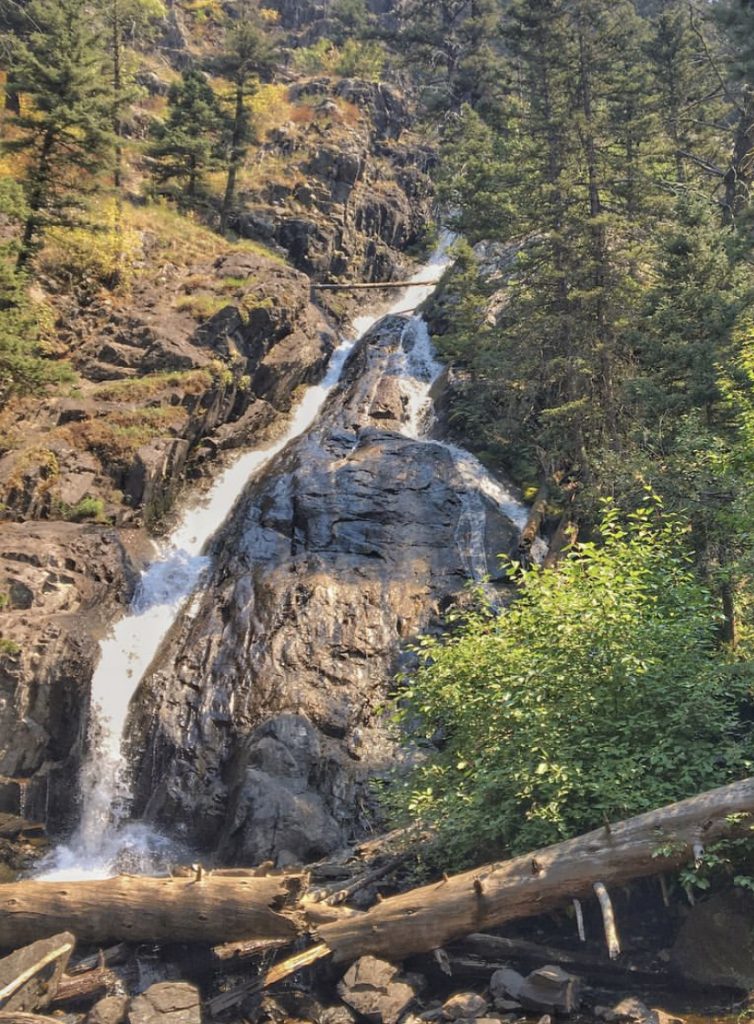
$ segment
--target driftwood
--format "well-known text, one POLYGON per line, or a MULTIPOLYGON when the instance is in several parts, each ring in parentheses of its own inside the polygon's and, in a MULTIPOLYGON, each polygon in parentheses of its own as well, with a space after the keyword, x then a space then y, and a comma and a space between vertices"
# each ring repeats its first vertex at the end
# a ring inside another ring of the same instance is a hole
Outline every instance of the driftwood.
POLYGON ((60 1021, 56 1018, 31 1013, 19 1012, 0 1012, 0 1024, 60 1024, 60 1021))
POLYGON ((494 971, 513 962, 529 970, 547 964, 557 964, 586 978, 602 982, 616 982, 626 987, 637 984, 653 987, 667 987, 668 981, 666 973, 638 968, 629 963, 617 964, 604 956, 578 949, 562 949, 522 939, 476 933, 470 935, 448 947, 446 953, 451 974, 488 980, 494 971))
POLYGON ((271 940, 275 946, 280 938, 292 942, 301 932, 300 924, 284 910, 291 900, 291 891, 299 890, 301 880, 298 876, 226 878, 210 875, 198 880, 125 876, 97 881, 69 882, 22 881, 0 886, 0 947, 11 947, 55 933, 65 925, 83 942, 102 943, 110 941, 189 942, 217 943, 229 939, 254 937, 259 940, 271 940))
POLYGON ((79 960, 73 965, 69 965, 67 972, 68 976, 73 976, 94 970, 101 967, 124 963, 129 955, 129 948, 124 942, 105 949, 101 949, 96 953, 79 960))
POLYGON ((79 975, 71 976, 64 975, 61 979, 54 997, 51 1001, 51 1005, 56 1007, 86 1001, 93 1001, 115 991, 119 980, 117 974, 108 968, 103 966, 79 975))

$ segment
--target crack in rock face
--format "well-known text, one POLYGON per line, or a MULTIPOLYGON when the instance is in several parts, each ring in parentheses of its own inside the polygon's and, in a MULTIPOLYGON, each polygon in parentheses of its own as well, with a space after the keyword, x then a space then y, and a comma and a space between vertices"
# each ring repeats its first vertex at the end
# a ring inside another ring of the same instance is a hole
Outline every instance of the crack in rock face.
MULTIPOLYGON (((135 811, 167 827, 198 848, 215 852, 226 862, 258 863, 272 857, 280 864, 311 861, 341 847, 373 814, 368 782, 395 765, 397 753, 381 709, 406 642, 438 620, 441 610, 464 589, 469 574, 465 556, 468 477, 450 447, 401 434, 408 412, 398 393, 390 395, 390 371, 407 322, 401 317, 382 320, 355 348, 341 381, 312 430, 289 446, 245 492, 216 543, 214 565, 202 593, 176 625, 156 665, 143 682, 132 711, 131 738, 135 775, 135 811)), ((520 531, 492 500, 479 492, 476 524, 491 572, 496 571, 497 553, 515 548, 520 531)))

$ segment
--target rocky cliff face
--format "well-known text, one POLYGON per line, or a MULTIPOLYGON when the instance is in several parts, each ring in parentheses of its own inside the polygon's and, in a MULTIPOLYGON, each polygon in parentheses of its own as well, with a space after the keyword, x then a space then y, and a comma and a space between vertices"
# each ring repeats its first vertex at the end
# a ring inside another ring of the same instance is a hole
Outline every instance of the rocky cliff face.
POLYGON ((111 619, 122 611, 132 592, 136 571, 133 558, 127 553, 116 531, 110 527, 69 523, 5 524, 0 534, 0 592, 5 596, 0 622, 0 810, 47 822, 54 828, 61 825, 69 812, 87 719, 89 700, 88 683, 98 656, 98 638, 111 619))
MULTIPOLYGON (((158 528, 184 486, 216 474, 224 450, 258 444, 281 433, 299 388, 320 378, 335 342, 335 320, 349 315, 348 299, 333 298, 329 317, 312 301, 311 277, 388 278, 402 272, 405 249, 418 239, 427 212, 429 152, 407 133, 410 115, 402 97, 387 85, 321 78, 292 85, 290 110, 306 116, 281 126, 260 149, 267 163, 257 176, 259 188, 241 196, 244 208, 236 227, 244 238, 232 243, 168 211, 135 206, 130 213, 139 238, 139 268, 130 291, 115 294, 84 280, 72 286, 61 271, 39 277, 54 314, 56 351, 67 354, 79 378, 68 391, 13 402, 0 412, 0 588, 0 774, 9 780, 4 790, 7 809, 17 813, 32 796, 34 815, 56 827, 73 813, 75 792, 69 781, 76 776, 84 742, 91 675, 98 656, 97 637, 128 601, 134 568, 121 543, 148 548, 142 527, 158 528)), ((178 66, 184 48, 176 19, 171 58, 178 66)), ((161 96, 161 83, 152 72, 146 89, 161 96)))
MULTIPOLYGON (((177 625, 155 671, 143 683, 133 711, 132 733, 137 792, 137 809, 226 861, 308 861, 339 847, 370 813, 369 781, 391 764, 395 754, 380 710, 403 644, 428 625, 463 588, 469 575, 466 508, 471 484, 450 448, 406 437, 407 399, 393 359, 405 332, 402 317, 382 321, 355 349, 342 382, 313 431, 290 446, 264 476, 251 484, 218 542, 214 569, 200 602, 177 625)), ((481 496, 477 524, 492 569, 497 553, 515 544, 519 533, 493 502, 481 496)))

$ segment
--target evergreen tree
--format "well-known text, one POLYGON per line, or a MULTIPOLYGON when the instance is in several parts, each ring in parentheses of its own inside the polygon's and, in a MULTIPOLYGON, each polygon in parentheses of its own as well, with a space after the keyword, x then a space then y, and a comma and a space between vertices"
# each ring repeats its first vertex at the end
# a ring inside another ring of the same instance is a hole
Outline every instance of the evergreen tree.
POLYGON ((168 118, 155 131, 156 138, 150 149, 157 182, 162 185, 175 181, 180 183, 183 195, 190 203, 197 200, 203 174, 217 164, 217 151, 223 120, 215 95, 204 73, 194 68, 183 70, 180 80, 171 86, 168 96, 168 118))
POLYGON ((145 36, 156 20, 164 15, 165 9, 161 0, 100 0, 100 12, 105 28, 112 80, 112 125, 115 138, 115 155, 113 175, 115 189, 119 191, 122 185, 124 116, 128 104, 135 96, 133 76, 129 60, 129 46, 145 36))
POLYGON ((415 73, 420 69, 425 103, 434 113, 457 109, 465 102, 492 101, 499 65, 496 43, 501 39, 499 29, 501 9, 500 0, 407 0, 399 8, 399 39, 401 51, 415 73))
POLYGON ((20 137, 6 146, 25 152, 26 161, 24 187, 28 212, 17 262, 22 268, 41 244, 46 226, 76 224, 86 196, 97 190, 97 174, 104 168, 112 149, 111 116, 111 92, 105 71, 106 59, 102 36, 88 0, 32 0, 27 9, 33 28, 25 39, 15 38, 10 87, 26 98, 16 122, 20 137))
POLYGON ((252 133, 247 102, 256 87, 256 78, 269 70, 273 64, 274 50, 261 21, 248 10, 242 20, 234 25, 228 32, 224 50, 218 63, 220 72, 231 80, 233 87, 233 105, 228 142, 227 175, 220 216, 220 232, 225 233, 234 205, 238 172, 243 162, 252 133))
MULTIPOLYGON (((25 274, 18 271, 15 265, 13 243, 0 246, 0 407, 12 396, 37 392, 46 385, 72 379, 73 375, 68 365, 44 357, 40 349, 38 318, 27 294, 25 274)), ((0 215, 12 222, 22 222, 26 214, 23 192, 14 182, 4 178, 0 183, 0 215)))

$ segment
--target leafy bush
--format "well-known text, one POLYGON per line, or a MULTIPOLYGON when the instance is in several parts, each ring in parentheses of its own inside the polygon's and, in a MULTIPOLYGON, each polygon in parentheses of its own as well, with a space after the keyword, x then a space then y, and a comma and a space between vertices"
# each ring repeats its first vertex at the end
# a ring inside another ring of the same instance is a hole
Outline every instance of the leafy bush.
POLYGON ((334 67, 335 72, 346 77, 356 76, 371 81, 379 81, 382 75, 386 58, 386 51, 380 43, 375 41, 361 41, 354 39, 348 39, 344 44, 335 62, 334 67))
POLYGON ((42 266, 50 273, 67 277, 71 283, 90 291, 95 291, 103 287, 127 289, 133 280, 136 270, 136 265, 141 253, 141 241, 138 233, 118 223, 118 216, 114 202, 104 205, 98 217, 98 227, 55 228, 48 232, 47 243, 41 257, 42 266))
POLYGON ((747 672, 742 665, 730 665, 715 643, 718 616, 710 596, 694 575, 685 549, 683 525, 650 502, 623 520, 615 508, 608 507, 601 525, 602 545, 581 543, 552 571, 518 569, 519 595, 509 608, 498 612, 486 605, 460 619, 456 630, 440 639, 425 638, 419 647, 420 664, 400 696, 398 719, 418 743, 442 735, 440 748, 393 786, 391 800, 400 813, 408 813, 438 830, 444 861, 459 863, 536 848, 614 820, 699 792, 748 772, 739 709, 747 694, 747 672))
POLYGON ((312 75, 324 72, 345 76, 355 76, 371 80, 379 80, 383 69, 386 55, 383 45, 375 41, 361 41, 351 38, 340 48, 327 38, 320 38, 315 44, 294 51, 293 64, 298 72, 312 75))

